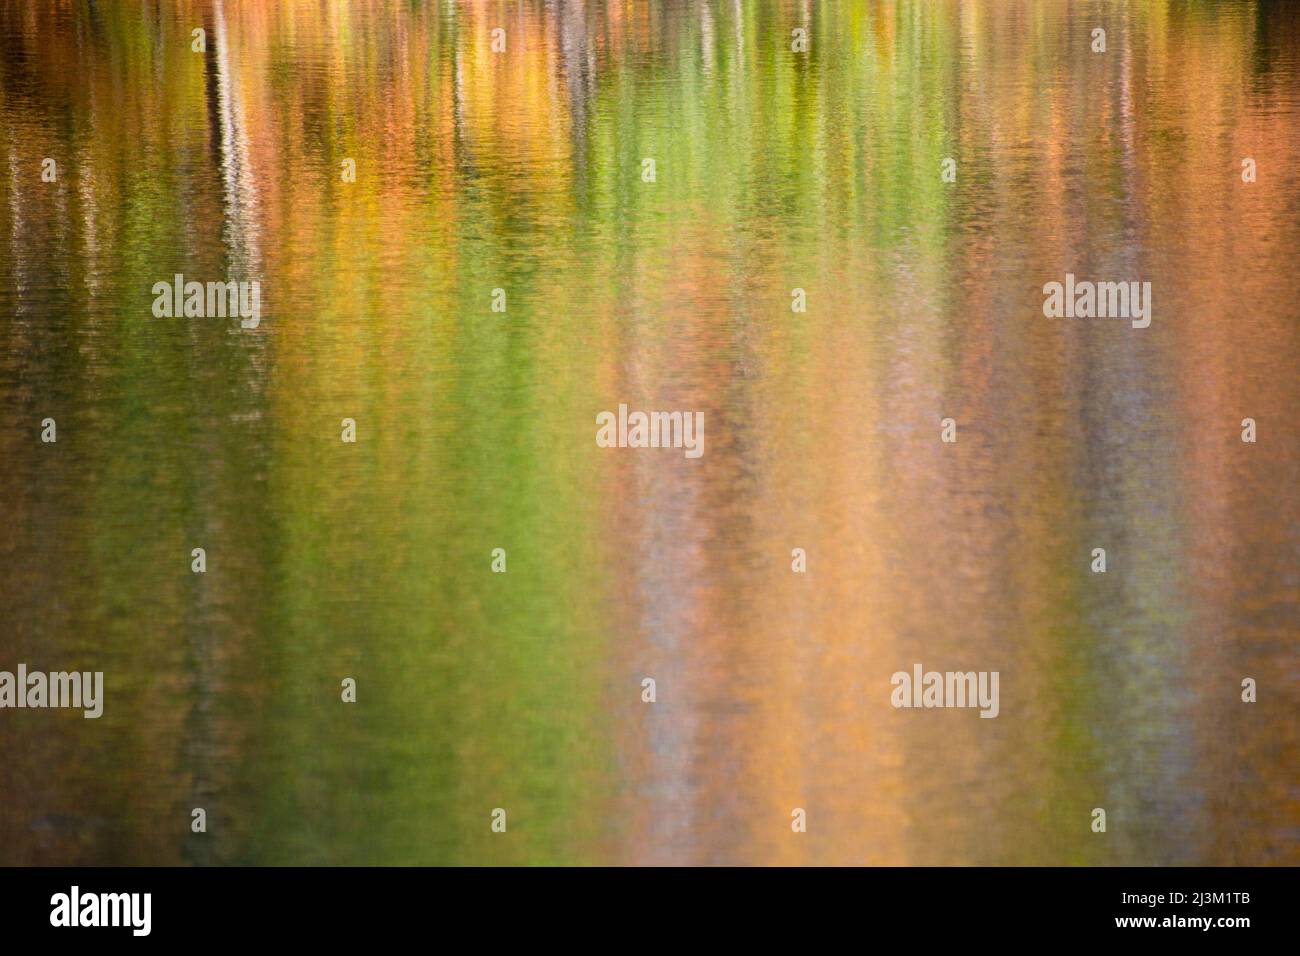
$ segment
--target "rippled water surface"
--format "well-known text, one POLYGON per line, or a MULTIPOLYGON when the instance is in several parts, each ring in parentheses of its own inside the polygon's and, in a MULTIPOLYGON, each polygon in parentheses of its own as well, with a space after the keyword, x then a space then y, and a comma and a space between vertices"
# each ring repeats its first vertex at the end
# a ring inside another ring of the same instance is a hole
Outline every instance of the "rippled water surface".
POLYGON ((0 710, 0 863, 572 863, 1300 864, 1297 639, 1300 635, 1300 16, 1283 2, 511 2, 0 2, 0 668, 103 670, 103 718, 56 710, 0 710), (913 667, 1000 672, 1000 714, 892 708, 889 676, 913 667), (1044 317, 1043 286, 1065 277, 1152 283, 1152 324, 1044 317), (596 447, 595 415, 619 407, 702 411, 706 452, 596 447), (153 316, 154 282, 258 279, 261 321, 153 316), (1258 681, 1258 703, 1240 702, 1242 678, 1258 681), (208 833, 191 833, 193 807, 207 809, 208 833), (491 832, 492 809, 507 809, 508 832, 491 832))

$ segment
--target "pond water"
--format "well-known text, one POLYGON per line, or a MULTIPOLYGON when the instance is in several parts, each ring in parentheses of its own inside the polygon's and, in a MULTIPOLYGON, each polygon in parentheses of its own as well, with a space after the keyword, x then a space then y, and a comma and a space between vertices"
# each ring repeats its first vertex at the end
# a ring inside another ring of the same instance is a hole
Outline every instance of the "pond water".
POLYGON ((1300 586, 1300 27, 1285 2, 887 2, 97 3, 0 2, 0 670, 103 672, 103 716, 53 709, 0 709, 0 863, 1300 864, 1296 655, 1300 586), (891 706, 891 674, 916 667, 1000 674, 998 713, 891 706), (1150 323, 1044 315, 1044 284, 1077 280, 1150 283, 1150 323), (620 409, 701 414, 704 453, 597 445, 597 416, 620 409), (154 283, 258 282, 259 319, 156 317, 154 283))

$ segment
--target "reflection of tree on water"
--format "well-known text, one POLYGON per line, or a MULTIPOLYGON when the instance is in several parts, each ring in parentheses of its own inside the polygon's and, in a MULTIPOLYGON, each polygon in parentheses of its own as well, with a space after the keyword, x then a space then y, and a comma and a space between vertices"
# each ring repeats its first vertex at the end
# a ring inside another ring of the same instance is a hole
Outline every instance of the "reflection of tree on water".
MULTIPOLYGON (((224 279, 244 281, 261 280, 257 190, 251 161, 238 74, 232 67, 229 37, 222 0, 215 0, 204 20, 205 39, 204 70, 211 155, 222 195, 221 241, 224 253, 224 279)), ((185 826, 191 826, 191 808, 204 808, 210 830, 222 820, 221 794, 226 790, 212 769, 224 767, 218 709, 222 692, 221 657, 220 641, 232 639, 235 623, 221 609, 220 579, 204 573, 194 575, 194 599, 186 608, 184 622, 192 680, 192 710, 188 716, 182 744, 183 764, 193 776, 191 805, 185 808, 185 826)), ((248 362, 236 365, 229 401, 232 421, 257 421, 263 401, 262 337, 250 334, 253 326, 243 325, 248 362)), ((195 499, 199 513, 192 524, 194 538, 207 546, 222 539, 220 469, 197 469, 195 499)), ((188 860, 199 864, 222 862, 215 833, 191 834, 183 849, 188 860)), ((195 441, 208 461, 221 462, 221 436, 214 428, 201 426, 195 441)))
POLYGON ((584 7, 580 4, 562 5, 560 16, 560 34, 559 41, 562 70, 568 94, 572 144, 573 171, 578 187, 582 185, 587 165, 588 114, 594 90, 595 58, 587 26, 584 7))
POLYGON ((231 70, 228 46, 228 36, 222 0, 214 0, 211 14, 205 18, 205 29, 209 38, 205 54, 205 74, 213 158, 221 177, 224 207, 223 237, 235 275, 242 279, 254 279, 261 270, 256 219, 257 194, 250 159, 238 78, 231 70))

